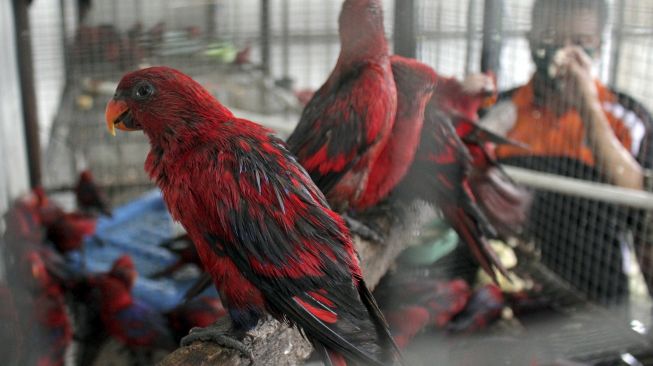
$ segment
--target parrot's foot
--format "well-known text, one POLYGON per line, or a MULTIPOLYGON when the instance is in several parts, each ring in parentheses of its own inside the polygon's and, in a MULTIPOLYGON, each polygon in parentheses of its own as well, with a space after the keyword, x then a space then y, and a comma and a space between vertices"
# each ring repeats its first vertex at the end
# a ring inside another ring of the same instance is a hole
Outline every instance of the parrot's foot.
POLYGON ((359 221, 346 214, 342 216, 345 222, 349 228, 351 232, 357 235, 366 240, 381 243, 384 241, 384 237, 376 231, 359 221))
POLYGON ((230 322, 223 322, 219 321, 205 328, 196 327, 192 328, 189 334, 181 339, 180 343, 182 347, 188 346, 195 342, 212 342, 224 347, 236 350, 240 352, 244 356, 251 359, 252 357, 251 351, 239 340, 230 332, 230 322))

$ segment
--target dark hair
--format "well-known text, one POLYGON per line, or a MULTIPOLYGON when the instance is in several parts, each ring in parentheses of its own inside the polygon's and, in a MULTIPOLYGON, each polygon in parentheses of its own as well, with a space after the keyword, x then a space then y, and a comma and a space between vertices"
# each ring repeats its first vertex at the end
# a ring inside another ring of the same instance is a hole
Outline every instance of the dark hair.
POLYGON ((535 0, 532 10, 531 17, 532 24, 535 24, 539 20, 543 19, 543 15, 547 12, 565 10, 571 13, 581 10, 590 10, 595 11, 598 18, 598 23, 602 33, 608 20, 608 7, 605 0, 535 0))

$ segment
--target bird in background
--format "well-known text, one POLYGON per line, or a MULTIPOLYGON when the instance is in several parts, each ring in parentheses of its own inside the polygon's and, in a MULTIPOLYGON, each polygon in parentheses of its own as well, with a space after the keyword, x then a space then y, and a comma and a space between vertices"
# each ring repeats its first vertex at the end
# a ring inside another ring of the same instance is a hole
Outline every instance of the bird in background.
POLYGON ((504 295, 499 287, 493 284, 488 284, 476 290, 470 299, 468 304, 462 312, 456 315, 448 325, 447 330, 451 332, 473 332, 485 328, 501 317, 502 310, 507 306, 506 300, 504 295))
POLYGON ((43 242, 45 234, 42 225, 40 210, 40 200, 36 193, 33 191, 15 200, 4 215, 5 230, 3 236, 4 245, 6 249, 4 253, 6 262, 11 263, 19 259, 28 245, 36 245, 43 242))
POLYGON ((471 168, 472 158, 457 134, 449 118, 432 99, 427 106, 423 129, 415 159, 404 179, 393 192, 391 199, 400 202, 411 202, 417 199, 433 204, 439 208, 444 218, 469 248, 479 265, 496 281, 495 268, 507 276, 507 272, 495 254, 487 239, 498 235, 479 207, 469 185, 468 174, 471 168))
MULTIPOLYGON (((364 282, 359 263, 348 229, 340 216, 330 209, 325 197, 281 140, 256 123, 236 117, 197 82, 179 71, 165 67, 152 67, 127 74, 121 79, 114 96, 107 105, 106 119, 109 130, 142 130, 150 141, 151 149, 146 159, 145 169, 160 188, 173 218, 183 225, 196 247, 206 271, 210 273, 230 317, 208 328, 193 332, 181 342, 186 345, 199 340, 209 340, 247 352, 238 340, 267 313, 300 328, 328 364, 344 365, 349 362, 378 365, 388 364, 397 358, 398 352, 382 315, 364 282)), ((345 6, 362 6, 357 2, 347 1, 345 6)), ((366 5, 361 11, 370 12, 366 5)))
POLYGON ((141 301, 133 296, 132 290, 138 275, 132 259, 129 255, 124 255, 115 260, 109 272, 91 276, 85 280, 86 291, 85 295, 92 306, 96 306, 105 332, 133 352, 148 352, 156 349, 173 350, 175 346, 172 334, 168 327, 167 321, 164 316, 148 304, 141 301))
POLYGON ((484 74, 470 74, 461 82, 453 78, 443 78, 433 97, 435 102, 443 112, 451 118, 457 133, 467 148, 472 159, 468 175, 469 186, 480 208, 501 238, 519 235, 527 219, 532 199, 531 194, 524 188, 517 185, 503 170, 496 160, 494 153, 495 148, 500 145, 512 145, 528 149, 528 146, 498 135, 484 128, 479 122, 479 110, 490 107, 495 101, 497 96, 496 79, 492 73, 484 74))
POLYGON ((438 76, 431 67, 416 60, 399 56, 391 56, 392 72, 397 91, 397 109, 393 126, 390 136, 372 167, 367 184, 360 199, 355 202, 354 209, 363 210, 371 208, 388 197, 391 191, 399 184, 406 174, 415 157, 422 130, 426 105, 431 98, 438 82, 438 76))
POLYGON ((12 288, 14 297, 19 314, 21 332, 24 336, 24 348, 20 355, 22 364, 31 364, 53 366, 63 366, 65 353, 72 341, 73 331, 72 324, 67 312, 61 280, 52 276, 46 265, 47 259, 39 249, 28 249, 24 254, 18 265, 18 285, 12 288))
POLYGON ((111 206, 107 197, 97 184, 91 171, 87 169, 81 172, 77 183, 75 187, 75 193, 78 209, 83 212, 94 213, 98 213, 112 218, 111 206))
POLYGON ((84 239, 95 234, 97 219, 96 217, 74 212, 72 213, 64 213, 53 222, 46 227, 46 237, 62 255, 72 251, 83 249, 84 239))
MULTIPOLYGON (((384 30, 382 5, 380 0, 346 0, 343 4, 339 19, 339 30, 341 49, 337 63, 327 80, 307 104, 295 129, 287 141, 290 150, 308 172, 315 183, 325 195, 332 208, 339 213, 346 213, 360 200, 375 162, 389 138, 395 118, 397 102, 397 93, 390 63, 389 52, 384 30)), ((375 236, 357 223, 351 217, 346 216, 355 231, 362 231, 363 236, 375 236)))

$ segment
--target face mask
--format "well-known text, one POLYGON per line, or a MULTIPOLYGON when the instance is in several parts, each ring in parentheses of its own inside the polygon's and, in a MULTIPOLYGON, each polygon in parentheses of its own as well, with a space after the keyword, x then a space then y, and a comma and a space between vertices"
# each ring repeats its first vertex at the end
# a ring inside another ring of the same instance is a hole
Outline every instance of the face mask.
POLYGON ((554 56, 561 47, 554 45, 540 45, 536 47, 531 51, 533 60, 536 68, 536 72, 539 76, 545 80, 551 79, 551 76, 549 74, 549 66, 552 64, 554 56))
MULTIPOLYGON (((536 74, 543 80, 547 82, 551 82, 553 87, 557 90, 560 86, 559 82, 550 72, 550 67, 552 64, 555 56, 558 51, 564 47, 559 45, 551 44, 541 44, 533 49, 531 52, 534 63, 536 67, 536 74)), ((593 47, 583 47, 584 52, 593 60, 594 60, 597 53, 597 49, 593 47)), ((594 73, 596 66, 594 63, 592 72, 594 73)))

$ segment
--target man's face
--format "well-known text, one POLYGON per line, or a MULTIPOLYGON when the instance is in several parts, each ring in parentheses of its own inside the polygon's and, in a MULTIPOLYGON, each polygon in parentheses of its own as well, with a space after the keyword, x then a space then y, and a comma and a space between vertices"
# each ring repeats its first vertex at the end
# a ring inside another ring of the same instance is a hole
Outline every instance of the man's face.
POLYGON ((553 9, 537 18, 529 35, 529 39, 532 51, 541 45, 552 46, 557 46, 561 48, 572 45, 580 46, 585 49, 597 49, 600 47, 601 35, 600 36, 601 29, 598 17, 595 11, 588 9, 584 9, 572 11, 569 9, 553 9))
POLYGON ((558 9, 551 9, 535 19, 532 28, 528 36, 530 44, 532 57, 537 69, 537 73, 544 79, 552 79, 548 72, 549 67, 557 51, 568 46, 579 46, 587 53, 590 58, 598 58, 601 44, 601 26, 596 12, 590 9, 571 10, 571 9, 560 8, 558 9))

